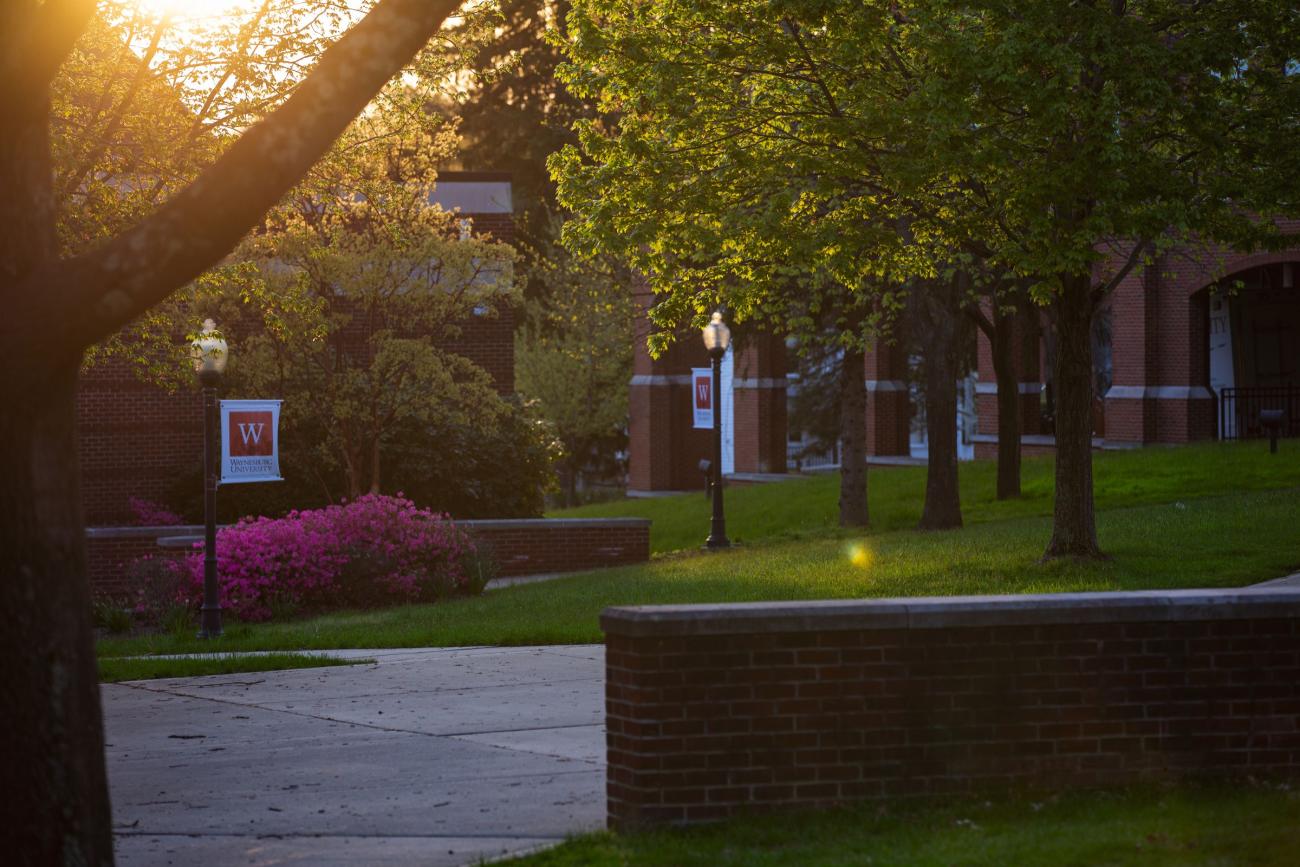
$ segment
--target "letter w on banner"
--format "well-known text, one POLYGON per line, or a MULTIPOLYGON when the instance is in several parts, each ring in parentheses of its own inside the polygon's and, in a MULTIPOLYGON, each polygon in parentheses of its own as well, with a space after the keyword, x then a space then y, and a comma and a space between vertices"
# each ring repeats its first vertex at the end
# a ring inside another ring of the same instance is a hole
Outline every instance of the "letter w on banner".
POLYGON ((282 480, 279 469, 278 452, 279 443, 278 428, 281 400, 224 400, 220 402, 222 444, 221 484, 258 482, 282 480))
POLYGON ((692 368, 691 375, 693 418, 693 428, 700 429, 713 429, 713 380, 711 368, 692 368))

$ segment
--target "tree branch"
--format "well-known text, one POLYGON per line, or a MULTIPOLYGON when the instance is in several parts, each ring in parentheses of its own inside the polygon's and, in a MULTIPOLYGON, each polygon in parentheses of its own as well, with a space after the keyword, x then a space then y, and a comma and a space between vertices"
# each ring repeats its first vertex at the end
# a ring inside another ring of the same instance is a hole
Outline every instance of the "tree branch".
POLYGON ((1151 247, 1150 243, 1144 239, 1133 245, 1126 258, 1124 263, 1110 279, 1096 289, 1094 298, 1096 303, 1101 303, 1129 274, 1142 260, 1151 247))
POLYGON ((317 66, 277 111, 243 135, 221 158, 152 215, 94 252, 36 269, 23 283, 22 291, 44 294, 46 310, 53 314, 52 340, 66 349, 79 349, 106 337, 223 258, 252 226, 302 177, 381 88, 419 51, 450 13, 460 6, 460 0, 384 0, 324 54, 317 66))
POLYGON ((126 92, 106 124, 93 137, 95 143, 76 168, 65 177, 57 192, 58 198, 65 199, 80 187, 90 173, 98 164, 113 143, 116 135, 141 88, 150 74, 152 63, 157 53, 163 36, 170 25, 170 14, 160 20, 155 29, 145 53, 138 60, 136 71, 126 92))

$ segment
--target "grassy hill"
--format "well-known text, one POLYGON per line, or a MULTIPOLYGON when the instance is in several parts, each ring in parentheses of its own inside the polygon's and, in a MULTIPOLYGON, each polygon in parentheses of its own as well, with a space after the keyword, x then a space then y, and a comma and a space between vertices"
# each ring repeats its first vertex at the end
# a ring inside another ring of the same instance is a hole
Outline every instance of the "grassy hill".
MULTIPOLYGON (((1300 486, 1300 441, 1283 441, 1278 455, 1269 455, 1266 443, 1209 443, 1177 448, 1161 447, 1094 453, 1094 476, 1098 511, 1274 488, 1300 486)), ((838 527, 838 473, 767 484, 727 487, 725 494, 728 536, 734 541, 749 542, 845 535, 838 527)), ((652 552, 661 553, 698 548, 708 533, 711 507, 702 492, 677 496, 622 500, 551 512, 550 517, 646 517, 652 519, 652 552)), ((959 474, 965 520, 967 525, 1023 517, 1051 515, 1053 494, 1053 461, 1051 456, 1024 460, 1020 500, 996 501, 996 467, 993 461, 962 463, 959 474)), ((887 532, 915 527, 921 515, 925 481, 925 467, 872 468, 867 477, 872 532, 887 532)))

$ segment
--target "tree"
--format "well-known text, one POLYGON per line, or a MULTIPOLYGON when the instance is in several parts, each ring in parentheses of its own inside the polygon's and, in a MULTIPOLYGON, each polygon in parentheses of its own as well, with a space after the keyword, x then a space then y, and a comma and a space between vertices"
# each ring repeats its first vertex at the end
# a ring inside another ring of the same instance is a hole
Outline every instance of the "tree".
POLYGON ((956 382, 960 374, 963 353, 966 348, 964 309, 969 305, 970 277, 967 271, 949 268, 948 273, 933 280, 910 296, 914 313, 913 320, 924 337, 921 348, 923 362, 928 452, 926 489, 919 528, 930 530, 959 528, 963 526, 958 481, 957 422, 957 401, 956 382))
POLYGON ((564 57, 559 48, 569 7, 567 0, 504 0, 499 5, 498 38, 474 53, 470 65, 474 75, 455 110, 462 135, 462 163, 474 169, 503 170, 511 172, 518 243, 525 252, 516 271, 526 303, 524 327, 516 334, 517 384, 555 428, 565 449, 560 465, 565 498, 572 501, 581 482, 624 475, 616 454, 626 446, 627 381, 631 375, 631 324, 636 314, 627 303, 632 294, 632 274, 610 256, 584 263, 557 241, 567 215, 557 206, 554 186, 547 172, 546 159, 563 145, 575 143, 574 121, 598 115, 593 101, 576 96, 555 74, 564 57))
POLYGON ((996 411, 998 420, 996 498, 1000 500, 1018 498, 1021 494, 1021 438, 1020 371, 1023 365, 1023 356, 1032 342, 1033 352, 1037 352, 1037 329, 1025 334, 1026 320, 1038 315, 1038 308, 1031 303, 1026 286, 1012 283, 1009 289, 1007 281, 993 280, 975 301, 967 306, 966 311, 989 342, 997 387, 996 411))
POLYGON ((591 468, 599 478, 614 475, 610 456, 625 446, 628 411, 627 384, 631 376, 636 305, 629 288, 632 277, 609 256, 583 260, 564 253, 554 241, 527 253, 529 270, 545 289, 530 300, 524 325, 516 339, 517 384, 521 393, 537 400, 541 414, 553 423, 564 451, 560 464, 562 491, 566 505, 577 505, 579 484, 591 468))
POLYGON ((286 424, 320 437, 313 450, 345 471, 348 497, 381 491, 383 454, 398 429, 466 424, 487 431, 506 410, 484 370, 442 347, 460 335, 461 323, 475 317, 495 316, 514 297, 510 247, 480 238, 460 237, 456 216, 430 205, 436 164, 455 148, 436 121, 393 132, 389 127, 394 118, 379 110, 357 121, 251 245, 269 282, 313 298, 321 318, 312 328, 263 330, 249 337, 252 392, 285 395, 286 424))
POLYGON ((687 321, 700 326, 711 310, 725 302, 736 321, 753 320, 799 338, 805 345, 822 339, 840 350, 842 426, 841 523, 866 525, 864 350, 901 308, 903 278, 927 267, 919 246, 905 241, 900 232, 910 206, 884 183, 893 119, 881 94, 893 83, 874 11, 858 7, 804 9, 795 5, 722 0, 685 5, 668 3, 601 3, 579 0, 568 19, 568 65, 561 71, 573 92, 595 101, 609 119, 579 122, 579 146, 566 148, 550 162, 562 203, 578 213, 565 227, 566 242, 587 253, 604 252, 622 257, 647 278, 660 299, 649 313, 662 330, 651 346, 656 350, 687 321), (881 76, 881 86, 862 70, 881 76))
POLYGON ((22 864, 112 864, 113 855, 76 462, 74 394, 82 353, 221 260, 276 201, 302 176, 390 78, 411 60, 455 7, 455 1, 385 0, 324 53, 312 71, 268 117, 239 136, 216 161, 149 215, 97 245, 69 257, 60 254, 50 138, 52 81, 96 10, 89 0, 12 6, 0 39, 0 190, 0 299, 7 313, 0 325, 0 362, 9 373, 0 387, 0 471, 6 480, 0 495, 0 600, 11 620, 0 641, 6 663, 0 685, 7 709, 4 742, 8 787, 3 816, 8 858, 22 864))
MULTIPOLYGON (((153 12, 146 3, 100 0, 98 13, 53 82, 52 147, 62 253, 76 253, 131 225, 192 179, 236 139, 236 132, 257 122, 295 88, 312 62, 374 3, 370 0, 304 5, 298 0, 267 0, 220 16, 153 12)), ((490 18, 481 6, 440 39, 442 51, 419 54, 400 82, 389 83, 377 96, 364 122, 367 134, 336 145, 328 168, 316 167, 300 190, 319 190, 323 182, 360 167, 359 153, 381 150, 415 129, 425 133, 438 158, 447 159, 456 124, 429 113, 429 102, 436 90, 449 88, 448 73, 481 47, 490 18)), ((207 274, 90 349, 86 356, 87 367, 106 357, 126 358, 142 380, 171 388, 190 381, 187 346, 180 341, 218 300, 237 280, 243 302, 263 313, 263 326, 294 316, 282 308, 285 296, 231 268, 207 274)))
MULTIPOLYGON (((546 245, 551 256, 563 255, 565 250, 548 246, 555 236, 555 190, 546 168, 546 159, 563 146, 577 142, 572 127, 577 120, 598 115, 594 103, 575 94, 555 74, 564 57, 560 49, 570 4, 566 0, 503 0, 499 4, 498 37, 472 54, 469 66, 475 74, 461 104, 456 107, 463 139, 461 152, 466 165, 475 169, 511 171, 520 233, 537 244, 546 245)), ((474 32, 466 33, 467 42, 475 39, 474 32)))
POLYGON ((1295 75, 1300 16, 1294 4, 1281 1, 1190 4, 1174 0, 1016 3, 985 1, 909 4, 898 12, 895 29, 921 63, 918 89, 908 104, 912 147, 929 162, 931 176, 959 177, 997 231, 983 236, 1015 278, 1031 280, 1034 300, 1046 308, 1056 333, 1056 483, 1053 532, 1044 556, 1101 557, 1094 521, 1091 462, 1093 380, 1091 334, 1094 317, 1110 292, 1129 274, 1150 264, 1173 245, 1214 242, 1244 249, 1280 241, 1274 217, 1295 211, 1300 202, 1294 134, 1300 110, 1300 75, 1295 75))

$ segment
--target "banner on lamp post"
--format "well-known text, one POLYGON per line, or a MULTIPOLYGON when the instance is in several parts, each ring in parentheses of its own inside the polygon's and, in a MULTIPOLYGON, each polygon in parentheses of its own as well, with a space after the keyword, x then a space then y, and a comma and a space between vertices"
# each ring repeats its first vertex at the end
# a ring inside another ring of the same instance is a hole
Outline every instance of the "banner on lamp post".
POLYGON ((712 429, 715 400, 713 385, 713 373, 711 368, 691 368, 691 383, 693 414, 693 429, 712 429))
POLYGON ((281 481, 278 457, 278 426, 281 400, 222 400, 220 404, 221 458, 220 484, 281 481))

